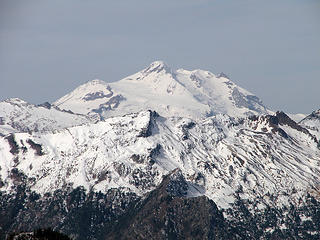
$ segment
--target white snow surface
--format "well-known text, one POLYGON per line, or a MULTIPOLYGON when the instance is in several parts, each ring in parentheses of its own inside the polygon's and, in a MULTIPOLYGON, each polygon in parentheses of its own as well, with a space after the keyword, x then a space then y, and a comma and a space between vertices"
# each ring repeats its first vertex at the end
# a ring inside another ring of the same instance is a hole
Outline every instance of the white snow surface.
POLYGON ((233 116, 245 116, 255 114, 264 114, 272 112, 265 108, 262 103, 256 96, 235 84, 223 74, 217 76, 210 72, 202 70, 189 71, 184 69, 172 70, 163 61, 156 61, 143 70, 116 82, 108 83, 96 79, 88 82, 80 86, 70 93, 53 103, 60 108, 78 113, 91 115, 99 114, 103 119, 112 116, 120 116, 127 113, 137 112, 143 110, 153 109, 161 115, 166 117, 181 116, 196 119, 214 115, 221 113, 233 116))
POLYGON ((72 127, 51 133, 14 133, 14 138, 20 153, 14 154, 10 152, 11 147, 6 137, 0 137, 0 179, 2 183, 1 190, 10 192, 11 188, 16 180, 11 173, 14 168, 25 174, 32 189, 41 194, 70 186, 83 186, 88 190, 107 192, 108 189, 122 187, 141 195, 155 188, 161 181, 163 176, 173 169, 180 168, 187 181, 202 189, 203 193, 216 202, 219 207, 226 208, 235 200, 234 193, 238 192, 244 199, 259 199, 261 204, 265 203, 280 205, 295 202, 302 195, 317 188, 320 183, 320 151, 313 139, 309 135, 286 126, 280 126, 288 135, 288 139, 275 132, 265 116, 254 118, 233 118, 223 114, 219 114, 202 120, 194 120, 183 117, 161 117, 151 111, 143 111, 119 117, 113 117, 97 123, 72 127), (34 143, 42 145, 43 155, 39 156, 29 142, 30 138, 34 143), (277 196, 275 200, 269 199, 270 194, 277 196))
POLYGON ((15 132, 40 131, 50 131, 57 130, 90 122, 94 122, 87 116, 76 114, 69 113, 58 109, 54 107, 47 108, 42 106, 37 106, 26 102, 20 99, 16 98, 12 98, 0 102, 0 135, 4 135, 15 132))

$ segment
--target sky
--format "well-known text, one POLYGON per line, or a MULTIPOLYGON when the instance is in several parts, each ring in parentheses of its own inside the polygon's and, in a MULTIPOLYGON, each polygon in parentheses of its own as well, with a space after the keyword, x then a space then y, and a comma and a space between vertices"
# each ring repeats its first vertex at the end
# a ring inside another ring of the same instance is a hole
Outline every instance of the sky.
POLYGON ((233 82, 257 95, 271 110, 281 110, 291 113, 308 113, 320 108, 320 0, 271 0, 267 1, 257 0, 136 0, 67 0, 0 0, 0 100, 17 97, 35 104, 47 101, 52 102, 89 80, 98 78, 107 82, 117 81, 144 68, 156 60, 162 60, 173 69, 182 68, 190 70, 197 69, 208 70, 216 74, 222 72, 226 73, 233 82))

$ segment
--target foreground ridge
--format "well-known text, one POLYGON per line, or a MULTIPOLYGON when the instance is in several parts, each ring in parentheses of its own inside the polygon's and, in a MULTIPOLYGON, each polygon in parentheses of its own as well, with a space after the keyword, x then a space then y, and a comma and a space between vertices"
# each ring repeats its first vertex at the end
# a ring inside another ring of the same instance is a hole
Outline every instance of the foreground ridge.
POLYGON ((216 202, 219 207, 226 208, 236 200, 234 196, 235 192, 243 192, 243 197, 247 199, 263 198, 261 206, 270 203, 280 205, 299 199, 306 192, 314 192, 319 187, 319 163, 320 155, 317 138, 306 129, 297 124, 286 115, 280 112, 275 115, 257 116, 236 119, 223 114, 198 121, 186 118, 164 118, 151 111, 144 111, 137 113, 108 119, 94 124, 74 127, 54 133, 37 134, 19 133, 9 135, 0 139, 1 145, 1 190, 10 192, 12 187, 19 182, 19 172, 26 175, 28 184, 32 189, 41 194, 70 186, 76 187, 82 186, 89 190, 106 192, 108 189, 122 187, 141 195, 155 188, 160 182, 163 175, 178 167, 187 179, 203 188, 203 194, 216 202), (276 193, 279 197, 275 200, 265 197, 266 193, 276 193))

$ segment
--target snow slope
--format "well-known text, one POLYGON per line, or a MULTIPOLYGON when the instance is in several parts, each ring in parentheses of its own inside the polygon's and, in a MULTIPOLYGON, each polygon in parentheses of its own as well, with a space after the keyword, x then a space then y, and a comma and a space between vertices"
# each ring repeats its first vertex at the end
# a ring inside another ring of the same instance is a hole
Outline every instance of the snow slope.
POLYGON ((244 199, 258 199, 262 208, 265 203, 279 205, 293 203, 308 192, 313 193, 320 185, 320 151, 315 140, 309 132, 296 126, 282 113, 272 116, 268 115, 243 118, 234 118, 221 114, 201 120, 179 117, 164 118, 151 111, 142 111, 121 117, 114 117, 94 124, 72 127, 53 133, 17 133, 6 137, 0 137, 0 190, 9 192, 14 183, 19 181, 19 172, 25 174, 29 185, 37 192, 42 194, 69 186, 83 186, 87 189, 105 192, 109 189, 121 187, 141 195, 155 188, 160 182, 163 176, 173 169, 179 168, 186 179, 199 188, 199 194, 204 194, 215 201, 221 208, 226 208, 234 201, 236 192, 244 199))
POLYGON ((160 61, 156 61, 145 69, 137 73, 127 77, 117 82, 107 83, 100 80, 92 80, 80 86, 70 93, 53 103, 60 108, 78 113, 91 115, 98 114, 103 118, 114 116, 120 116, 126 113, 130 113, 145 110, 152 109, 156 111, 161 115, 166 117, 175 116, 181 116, 193 118, 200 118, 208 116, 212 116, 220 113, 227 114, 231 116, 245 116, 255 114, 262 114, 271 113, 263 105, 259 98, 235 84, 223 74, 216 76, 208 71, 198 70, 191 71, 180 69, 175 71, 170 69, 166 64, 160 61))
POLYGON ((0 135, 5 135, 9 133, 16 132, 41 131, 51 131, 64 128, 82 124, 94 121, 86 116, 63 111, 51 106, 49 103, 37 106, 26 102, 17 98, 13 98, 0 102, 0 135))

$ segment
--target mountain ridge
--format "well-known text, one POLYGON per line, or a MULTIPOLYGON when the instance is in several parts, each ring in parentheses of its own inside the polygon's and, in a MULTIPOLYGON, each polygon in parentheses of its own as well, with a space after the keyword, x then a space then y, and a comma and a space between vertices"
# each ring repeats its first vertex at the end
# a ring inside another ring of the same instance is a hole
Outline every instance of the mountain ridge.
POLYGON ((16 133, 10 138, 0 138, 2 159, 1 167, 2 191, 9 191, 14 184, 15 178, 11 171, 21 171, 27 175, 32 190, 42 194, 71 185, 75 188, 81 186, 91 190, 104 192, 111 188, 124 187, 140 196, 156 187, 159 183, 163 175, 176 168, 180 168, 188 180, 204 188, 204 194, 216 202, 219 207, 226 208, 235 200, 233 196, 238 189, 245 192, 244 196, 252 200, 267 193, 285 192, 280 196, 277 204, 285 204, 288 200, 287 194, 294 198, 308 189, 318 188, 320 176, 319 165, 320 154, 315 138, 305 129, 297 127, 295 122, 290 122, 289 118, 280 113, 274 116, 269 115, 244 118, 233 118, 221 114, 199 121, 180 117, 164 118, 151 111, 143 111, 138 113, 112 118, 92 124, 74 127, 52 133, 16 133))
POLYGON ((94 120, 85 115, 77 114, 70 112, 71 111, 62 110, 48 103, 37 105, 31 104, 24 101, 18 98, 12 98, 0 102, 0 135, 4 136, 11 133, 18 132, 37 132, 52 131, 62 129, 73 126, 78 125, 94 122, 94 120))

